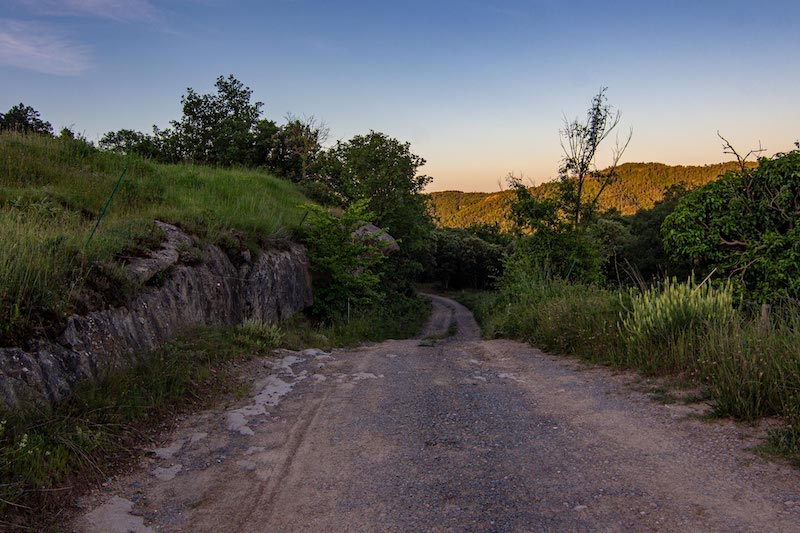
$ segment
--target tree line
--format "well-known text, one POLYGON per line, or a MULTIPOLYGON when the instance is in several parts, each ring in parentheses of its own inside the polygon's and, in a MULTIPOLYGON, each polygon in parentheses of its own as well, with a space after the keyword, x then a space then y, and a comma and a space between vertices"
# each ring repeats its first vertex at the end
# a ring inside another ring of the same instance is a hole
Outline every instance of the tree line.
POLYGON ((643 286, 672 277, 685 280, 691 275, 733 284, 740 299, 756 302, 797 301, 800 297, 800 233, 800 148, 749 162, 725 142, 723 150, 737 158, 732 162, 701 167, 669 167, 658 164, 618 164, 627 140, 612 149, 612 165, 599 170, 594 163, 601 144, 619 123, 619 115, 607 103, 603 89, 593 99, 584 120, 567 121, 561 131, 564 155, 557 180, 532 188, 514 176, 508 177, 509 190, 491 195, 446 192, 433 194, 435 213, 447 212, 449 223, 464 224, 463 228, 439 228, 434 240, 434 266, 427 271, 428 278, 445 286, 483 288, 503 279, 505 270, 541 270, 543 275, 572 282, 616 287, 643 286), (622 213, 615 197, 620 190, 658 189, 658 197, 646 207, 622 213), (483 218, 455 220, 454 213, 481 213, 483 218), (500 218, 486 217, 493 206, 500 218))

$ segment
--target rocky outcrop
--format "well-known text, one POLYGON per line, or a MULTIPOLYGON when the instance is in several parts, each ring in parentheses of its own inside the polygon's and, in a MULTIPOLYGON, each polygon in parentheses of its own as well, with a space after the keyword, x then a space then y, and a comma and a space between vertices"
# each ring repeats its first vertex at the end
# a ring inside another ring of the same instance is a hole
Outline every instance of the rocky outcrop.
POLYGON ((372 224, 365 224, 351 233, 352 237, 363 240, 363 241, 376 244, 378 249, 385 255, 389 255, 400 250, 400 246, 393 237, 380 228, 372 224))
POLYGON ((25 348, 0 348, 0 400, 8 407, 18 407, 35 403, 54 403, 65 397, 81 381, 101 378, 109 369, 133 365, 166 341, 195 326, 235 324, 249 318, 270 322, 276 322, 308 307, 312 302, 311 282, 305 250, 297 244, 287 244, 278 249, 265 250, 253 259, 248 252, 243 254, 238 268, 217 246, 206 246, 200 264, 191 266, 179 263, 180 250, 192 245, 194 240, 174 226, 159 223, 167 238, 161 249, 128 265, 127 271, 131 279, 141 282, 153 279, 159 273, 166 279, 158 286, 145 288, 125 306, 92 312, 84 316, 70 316, 64 330, 56 340, 36 339, 25 348))

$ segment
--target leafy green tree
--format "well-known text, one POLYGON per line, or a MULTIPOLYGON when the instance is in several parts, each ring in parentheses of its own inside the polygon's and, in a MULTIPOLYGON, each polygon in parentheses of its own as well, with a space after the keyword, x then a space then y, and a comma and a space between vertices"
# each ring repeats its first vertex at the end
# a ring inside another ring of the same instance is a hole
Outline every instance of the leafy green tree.
POLYGON ((180 154, 185 159, 213 164, 226 165, 246 163, 251 157, 254 143, 253 131, 261 113, 262 102, 251 103, 252 90, 231 75, 226 78, 220 75, 215 82, 216 93, 200 95, 190 87, 181 99, 183 114, 181 121, 171 121, 172 130, 170 134, 175 136, 180 154))
POLYGON ((368 211, 366 199, 351 203, 338 218, 329 210, 314 204, 305 204, 308 214, 303 228, 303 239, 307 246, 314 283, 314 303, 312 311, 318 317, 326 320, 346 316, 348 306, 369 306, 381 296, 378 287, 380 279, 380 268, 385 258, 380 249, 381 243, 376 240, 354 238, 353 232, 367 220, 373 219, 373 214, 368 211))
POLYGON ((411 152, 409 143, 403 143, 380 132, 371 131, 365 135, 358 135, 345 142, 339 142, 321 156, 319 167, 319 178, 325 185, 332 200, 344 206, 361 199, 366 200, 369 210, 375 214, 377 225, 385 228, 394 237, 402 241, 401 248, 417 248, 432 227, 423 190, 432 178, 417 171, 425 164, 425 160, 411 152))
POLYGON ((9 130, 24 133, 32 133, 50 135, 52 136, 54 131, 52 126, 49 122, 43 121, 40 117, 40 113, 33 108, 20 103, 11 108, 4 114, 0 114, 0 131, 9 130))
POLYGON ((564 212, 559 198, 555 197, 538 198, 532 195, 530 189, 514 176, 508 176, 513 196, 510 203, 510 212, 517 234, 517 241, 510 261, 520 265, 531 265, 556 277, 565 277, 569 275, 570 279, 588 283, 599 282, 602 278, 602 257, 600 244, 588 230, 588 225, 574 226, 564 212))
POLYGON ((564 156, 556 185, 538 196, 513 175, 508 178, 512 195, 509 206, 509 213, 519 235, 515 256, 529 255, 521 264, 535 264, 557 277, 564 276, 585 282, 598 282, 602 280, 604 263, 617 253, 625 236, 625 229, 621 224, 597 220, 599 200, 602 194, 617 178, 616 167, 630 140, 631 136, 612 150, 612 165, 602 171, 597 170, 595 163, 600 145, 619 124, 620 114, 612 112, 605 95, 605 87, 593 98, 584 123, 578 119, 565 122, 564 129, 560 131, 564 156))
POLYGON ((253 130, 253 146, 249 163, 253 166, 257 166, 266 167, 271 166, 271 157, 273 153, 276 142, 276 136, 280 130, 279 126, 272 120, 263 118, 256 121, 253 130))
POLYGON ((461 229, 442 228, 434 230, 431 235, 431 258, 426 262, 425 279, 436 282, 446 289, 455 289, 468 288, 481 289, 489 287, 501 271, 504 247, 500 245, 488 242, 469 230, 461 229))
POLYGON ((159 159, 161 155, 157 144, 153 136, 129 129, 121 129, 117 131, 105 133, 98 142, 99 147, 104 150, 111 151, 123 154, 136 154, 145 157, 159 159))
POLYGON ((619 261, 615 269, 621 269, 626 276, 639 277, 646 282, 674 277, 680 280, 687 280, 691 273, 692 262, 685 259, 679 261, 670 256, 665 250, 661 230, 664 220, 674 211, 679 201, 688 191, 682 184, 671 186, 664 194, 664 198, 649 209, 641 209, 634 214, 623 218, 624 223, 629 227, 630 238, 624 243, 619 251, 619 261))
POLYGON ((665 247, 676 259, 692 261, 699 271, 733 279, 747 296, 763 303, 770 303, 783 298, 800 299, 800 150, 794 150, 771 158, 760 158, 758 167, 754 169, 743 166, 740 170, 726 173, 718 180, 692 191, 681 199, 673 212, 665 219, 662 229, 665 247))
POLYGON ((328 130, 324 123, 312 117, 302 119, 289 115, 287 123, 277 128, 273 135, 270 150, 267 156, 267 166, 277 174, 298 183, 306 183, 310 180, 316 160, 328 135, 328 130))

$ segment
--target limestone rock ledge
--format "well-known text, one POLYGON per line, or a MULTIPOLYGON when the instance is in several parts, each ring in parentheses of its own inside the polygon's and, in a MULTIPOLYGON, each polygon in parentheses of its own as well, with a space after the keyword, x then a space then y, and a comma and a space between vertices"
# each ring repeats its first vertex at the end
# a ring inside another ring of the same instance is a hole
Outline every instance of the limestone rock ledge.
POLYGON ((67 396, 80 381, 100 379, 109 369, 131 366, 168 340, 195 326, 237 324, 248 317, 274 323, 310 306, 312 302, 311 280, 305 250, 297 244, 287 244, 279 249, 265 250, 253 259, 248 252, 243 255, 242 265, 238 267, 217 246, 206 246, 201 263, 193 266, 178 264, 176 248, 192 241, 190 237, 174 226, 158 222, 168 238, 161 248, 126 268, 133 280, 148 280, 161 271, 165 280, 157 287, 146 287, 125 306, 92 312, 87 316, 69 316, 65 329, 56 340, 35 339, 24 348, 0 348, 0 402, 10 409, 36 404, 55 403, 67 396))

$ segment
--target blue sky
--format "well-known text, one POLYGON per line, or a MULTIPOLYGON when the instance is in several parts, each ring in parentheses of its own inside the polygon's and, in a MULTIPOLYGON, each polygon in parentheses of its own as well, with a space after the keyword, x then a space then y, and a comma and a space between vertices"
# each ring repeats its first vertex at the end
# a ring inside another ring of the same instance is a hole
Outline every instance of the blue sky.
POLYGON ((771 153, 790 149, 800 134, 800 2, 792 1, 555 1, 416 1, 328 2, 305 0, 4 0, 0 6, 0 110, 21 102, 34 107, 57 128, 71 126, 91 139, 121 127, 147 131, 180 116, 180 97, 188 86, 207 93, 218 75, 232 74, 254 90, 254 98, 264 102, 265 115, 279 121, 288 113, 316 116, 328 123, 333 141, 374 129, 412 143, 412 150, 429 161, 423 170, 435 178, 431 189, 496 190, 504 176, 512 171, 538 182, 554 176, 561 156, 558 133, 564 117, 581 116, 600 86, 608 86, 608 101, 622 112, 622 128, 633 128, 633 139, 623 160, 695 165, 725 160, 717 129, 744 152, 761 144, 771 153))

